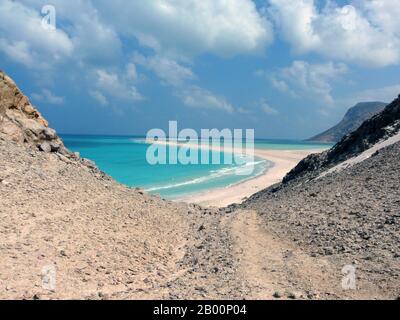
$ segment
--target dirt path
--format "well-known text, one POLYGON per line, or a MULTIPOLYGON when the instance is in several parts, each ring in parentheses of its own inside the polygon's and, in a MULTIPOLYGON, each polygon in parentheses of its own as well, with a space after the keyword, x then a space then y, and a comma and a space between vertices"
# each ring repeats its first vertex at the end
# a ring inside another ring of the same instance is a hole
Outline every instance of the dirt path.
MULTIPOLYGON (((165 299, 260 299, 264 300, 277 299, 368 299, 376 295, 379 290, 372 287, 367 290, 342 290, 342 284, 343 274, 341 273, 342 267, 339 263, 320 256, 313 257, 304 249, 290 239, 282 239, 267 229, 265 221, 254 211, 241 210, 231 213, 226 213, 205 209, 202 214, 192 215, 191 231, 186 243, 183 256, 170 271, 172 277, 168 277, 164 283, 159 283, 148 292, 152 296, 162 295, 165 299)), ((124 298, 129 298, 129 294, 120 296, 124 298)))
MULTIPOLYGON (((308 250, 280 231, 278 236, 270 230, 280 230, 278 224, 252 211, 211 208, 166 202, 120 185, 107 178, 99 178, 85 167, 61 162, 56 157, 40 153, 27 153, 26 149, 0 140, 0 198, 0 299, 197 299, 243 299, 306 298, 319 299, 385 297, 371 282, 367 274, 359 273, 363 291, 343 291, 341 287, 343 265, 334 257, 310 256, 308 250), (57 273, 57 288, 53 292, 43 288, 42 269, 53 265, 57 273), (19 159, 16 167, 13 159, 19 159)), ((291 228, 284 215, 282 228, 291 228)), ((269 202, 272 211, 279 210, 269 202)))
POLYGON ((276 237, 262 227, 264 225, 255 211, 237 211, 230 219, 228 224, 234 244, 233 256, 239 263, 236 275, 243 280, 248 290, 246 299, 272 299, 276 298, 303 299, 363 298, 358 291, 344 291, 341 286, 342 277, 341 270, 325 259, 312 257, 299 248, 295 243, 285 241, 276 237))
POLYGON ((240 211, 233 217, 231 225, 231 231, 234 239, 235 247, 235 255, 240 262, 239 273, 242 278, 246 279, 248 286, 251 288, 249 298, 254 299, 272 299, 274 294, 278 297, 292 297, 319 296, 319 291, 328 283, 332 283, 332 279, 328 279, 328 275, 335 273, 326 261, 316 261, 290 245, 276 238, 262 229, 261 224, 257 215, 254 211, 240 211))

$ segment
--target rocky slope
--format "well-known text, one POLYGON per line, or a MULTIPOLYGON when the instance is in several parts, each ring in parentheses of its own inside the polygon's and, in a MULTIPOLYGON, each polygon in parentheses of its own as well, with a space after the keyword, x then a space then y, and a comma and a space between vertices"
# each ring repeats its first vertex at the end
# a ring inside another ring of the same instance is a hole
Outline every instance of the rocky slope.
POLYGON ((2 116, 0 126, 0 299, 247 299, 329 299, 392 298, 398 296, 399 200, 399 145, 394 145, 367 161, 353 166, 351 170, 323 177, 314 183, 267 190, 255 196, 241 208, 205 209, 196 205, 169 202, 119 184, 99 170, 91 163, 66 150, 57 135, 7 76, 1 75, 0 108, 2 116), (357 290, 342 290, 340 269, 344 263, 357 264, 359 280, 357 290), (42 147, 43 143, 49 144, 52 148, 42 147))
POLYGON ((46 152, 57 152, 69 156, 74 156, 68 152, 54 130, 48 127, 48 123, 38 111, 22 93, 11 78, 10 78, 0 70, 0 133, 16 142, 34 147, 46 152))
POLYGON ((187 298, 196 299, 229 298, 244 299, 251 291, 250 285, 237 274, 239 259, 232 254, 233 243, 231 231, 222 220, 231 218, 217 209, 204 209, 196 205, 172 203, 119 184, 96 168, 94 164, 77 156, 66 149, 54 130, 48 127, 47 122, 29 102, 9 77, 1 72, 0 83, 0 273, 0 299, 166 299, 187 298), (51 149, 42 145, 50 145, 51 149))
POLYGON ((295 242, 312 256, 324 258, 340 272, 345 265, 356 267, 357 281, 357 290, 371 290, 377 292, 382 291, 388 298, 396 298, 400 296, 400 192, 399 184, 400 178, 400 98, 397 98, 379 114, 363 123, 359 129, 343 138, 337 145, 327 152, 310 156, 301 162, 281 183, 256 194, 242 205, 241 209, 254 210, 262 217, 267 229, 281 238, 289 239, 295 242), (327 170, 342 163, 346 160, 347 166, 339 166, 337 170, 327 170), (382 146, 378 151, 377 146, 382 146))
POLYGON ((333 127, 320 134, 308 139, 308 141, 323 142, 333 142, 335 143, 339 141, 346 135, 354 131, 366 120, 372 117, 383 110, 387 104, 382 102, 366 102, 360 103, 349 109, 340 123, 333 127))
POLYGON ((276 189, 272 188, 254 196, 242 206, 247 210, 255 210, 262 218, 267 229, 283 239, 294 241, 311 256, 324 258, 332 265, 336 266, 336 271, 339 275, 343 267, 347 265, 355 266, 357 272, 357 291, 370 291, 369 299, 380 292, 385 296, 393 299, 400 296, 400 190, 398 186, 400 179, 400 142, 383 150, 375 156, 350 168, 317 180, 307 181, 300 179, 276 189))
POLYGON ((377 298, 392 297, 388 293, 374 286, 355 292, 343 291, 340 286, 342 276, 335 265, 318 256, 313 257, 289 237, 279 237, 266 228, 263 219, 255 210, 205 209, 195 205, 171 203, 119 184, 100 172, 89 168, 77 160, 62 161, 57 154, 42 152, 0 137, 0 299, 250 299, 310 299, 377 298), (48 288, 48 270, 55 270, 55 288, 48 288))
POLYGON ((0 273, 0 298, 33 299, 47 298, 88 299, 127 297, 132 298, 168 298, 170 294, 166 284, 173 280, 180 270, 175 265, 182 259, 190 228, 188 217, 189 205, 176 205, 120 185, 98 170, 92 162, 83 159, 67 150, 54 130, 48 127, 48 123, 32 105, 8 76, 1 72, 0 77, 0 273), (54 290, 46 288, 44 270, 55 270, 56 282, 54 290))
POLYGON ((387 139, 397 133, 400 128, 400 95, 380 113, 365 121, 358 129, 342 138, 334 147, 327 151, 320 154, 311 155, 303 160, 285 177, 284 182, 288 182, 299 176, 306 175, 314 176, 319 174, 319 172, 333 166, 350 158, 358 155, 371 147, 380 141, 387 139))

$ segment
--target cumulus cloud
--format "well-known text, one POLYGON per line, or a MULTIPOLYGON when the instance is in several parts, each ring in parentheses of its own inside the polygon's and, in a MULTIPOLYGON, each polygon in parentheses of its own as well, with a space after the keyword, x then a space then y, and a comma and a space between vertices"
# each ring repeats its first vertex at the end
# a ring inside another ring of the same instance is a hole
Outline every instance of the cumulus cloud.
MULTIPOLYGON (((187 59, 200 54, 207 53, 230 57, 239 54, 257 52, 261 53, 272 40, 273 36, 271 24, 258 10, 252 0, 156 0, 152 1, 142 0, 129 1, 81 0, 73 1, 55 0, 50 3, 57 9, 57 38, 52 41, 54 47, 61 46, 70 53, 74 48, 74 57, 87 62, 99 64, 112 60, 122 54, 121 38, 136 39, 144 46, 149 47, 166 56, 171 56, 187 59)), ((44 30, 39 30, 41 21, 40 9, 49 2, 45 0, 21 0, 17 2, 9 0, 1 0, 1 14, 3 29, 11 30, 16 37, 4 37, 8 40, 12 38, 16 41, 8 44, 8 52, 20 48, 21 52, 20 56, 24 56, 24 47, 18 44, 18 38, 25 34, 24 39, 29 46, 32 40, 41 43, 43 39, 35 39, 44 30)))
MULTIPOLYGON (((56 8, 57 25, 56 23, 57 30, 63 29, 68 35, 74 47, 74 59, 86 63, 99 64, 111 62, 114 59, 118 58, 121 54, 121 42, 117 31, 109 24, 102 19, 101 13, 98 9, 95 1, 87 0, 68 1, 64 0, 54 0, 50 3, 56 8)), ((40 12, 42 7, 48 4, 48 0, 19 0, 36 12, 40 12)))
POLYGON ((331 85, 331 81, 344 74, 347 72, 347 68, 345 64, 331 62, 320 64, 313 64, 303 61, 294 61, 292 65, 289 67, 284 68, 271 76, 272 85, 277 89, 298 98, 319 99, 323 100, 326 104, 331 105, 334 103, 331 93, 332 89, 331 85))
MULTIPOLYGON (((133 101, 141 101, 145 98, 140 94, 135 86, 129 84, 122 79, 120 77, 117 73, 101 69, 97 69, 96 72, 96 84, 99 91, 100 89, 102 94, 104 97, 104 93, 112 97, 124 100, 133 101)), ((99 97, 100 97, 97 93, 97 101, 99 97)))
POLYGON ((137 64, 143 66, 148 69, 152 71, 163 81, 167 84, 177 86, 181 85, 187 81, 192 80, 196 78, 191 69, 184 66, 172 59, 157 55, 149 57, 146 57, 136 52, 133 56, 133 61, 137 64))
POLYGON ((77 58, 87 63, 99 65, 105 63, 112 63, 113 59, 117 59, 121 57, 122 53, 121 49, 122 45, 118 35, 112 28, 100 22, 95 10, 79 14, 73 19, 74 27, 72 31, 73 36, 72 40, 76 49, 77 58))
POLYGON ((137 80, 138 76, 137 69, 136 70, 136 65, 133 63, 128 63, 126 67, 126 71, 128 79, 133 80, 137 80))
POLYGON ((98 0, 98 7, 114 26, 116 25, 120 33, 136 37, 144 45, 152 48, 158 52, 176 56, 192 56, 208 52, 222 56, 232 56, 252 52, 262 52, 266 45, 270 44, 273 37, 271 25, 257 10, 252 0, 176 0, 172 1, 158 0, 149 1, 145 0, 128 1, 118 0, 111 1, 105 0, 98 0))
POLYGON ((269 79, 271 79, 271 84, 277 89, 283 92, 290 92, 289 86, 288 85, 285 81, 278 78, 274 76, 273 76, 269 79))
POLYGON ((22 64, 30 68, 48 68, 72 54, 74 46, 71 38, 63 30, 47 30, 42 27, 42 18, 37 11, 30 8, 18 2, 7 0, 2 0, 0 3, 0 51, 4 53, 9 59, 22 64))
POLYGON ((279 113, 278 111, 270 106, 265 99, 262 99, 259 104, 261 111, 268 115, 278 115, 279 113))
POLYGON ((234 112, 234 107, 229 103, 225 97, 219 96, 204 88, 193 84, 193 80, 196 80, 197 78, 190 68, 183 65, 172 59, 157 55, 146 57, 136 52, 133 56, 133 60, 136 64, 154 72, 163 83, 173 88, 176 96, 180 99, 185 106, 196 108, 209 109, 218 109, 230 113, 234 112))
POLYGON ((218 109, 230 113, 234 113, 234 107, 223 97, 215 95, 209 91, 197 86, 190 86, 185 88, 179 93, 177 94, 178 96, 186 106, 196 108, 205 108, 218 109))
POLYGON ((363 90, 359 92, 352 93, 350 97, 343 99, 343 103, 346 103, 346 105, 353 105, 359 102, 370 101, 378 101, 390 103, 398 96, 400 95, 400 84, 395 84, 393 85, 385 86, 385 87, 366 89, 368 90, 363 90))
POLYGON ((280 114, 278 110, 274 108, 268 103, 266 98, 262 98, 246 107, 247 108, 240 107, 236 109, 237 112, 242 115, 247 116, 247 118, 252 120, 255 121, 260 118, 261 115, 264 114, 270 116, 276 116, 280 114))
MULTIPOLYGON (((376 67, 398 64, 400 59, 400 6, 393 0, 351 0, 351 5, 340 6, 334 1, 327 1, 325 6, 318 5, 315 0, 268 0, 268 11, 257 9, 253 0, 155 0, 115 1, 101 0, 51 1, 57 10, 58 29, 52 31, 42 29, 40 11, 48 0, 0 0, 0 53, 12 60, 30 68, 43 69, 66 62, 62 67, 71 79, 81 79, 88 82, 84 90, 101 105, 111 105, 114 99, 122 99, 133 103, 144 99, 137 87, 143 68, 152 71, 177 96, 189 107, 213 108, 230 112, 236 110, 226 98, 205 89, 192 69, 197 55, 210 54, 227 57, 243 54, 261 53, 273 40, 272 24, 268 21, 274 22, 279 33, 299 54, 318 53, 334 61, 349 61, 376 67), (147 55, 137 54, 130 56, 131 50, 140 50, 147 55)), ((291 66, 278 71, 271 76, 259 69, 254 75, 268 78, 274 87, 295 97, 320 99, 329 105, 333 104, 332 81, 346 73, 346 65, 339 63, 326 63, 314 64, 296 60, 291 66)), ((266 103, 265 112, 273 115, 273 109, 266 103)), ((35 98, 46 99, 46 92, 40 92, 35 98)))
POLYGON ((103 106, 107 106, 109 104, 108 100, 105 96, 104 94, 97 90, 90 90, 89 93, 90 96, 96 100, 99 104, 103 106))
POLYGON ((314 0, 270 0, 269 12, 278 27, 281 34, 293 47, 297 53, 316 52, 328 57, 345 61, 350 61, 365 65, 378 67, 396 64, 400 63, 400 50, 399 5, 391 0, 353 1, 352 5, 339 6, 334 2, 328 1, 326 6, 319 10, 314 0))
POLYGON ((47 89, 41 89, 43 90, 39 93, 34 93, 31 95, 32 99, 37 101, 44 102, 55 105, 59 105, 64 103, 64 98, 62 97, 57 96, 47 89))
POLYGON ((399 37, 400 35, 400 19, 397 18, 400 16, 400 7, 398 1, 388 0, 371 0, 367 1, 357 0, 358 6, 364 9, 369 19, 374 25, 379 26, 383 30, 389 34, 399 37))

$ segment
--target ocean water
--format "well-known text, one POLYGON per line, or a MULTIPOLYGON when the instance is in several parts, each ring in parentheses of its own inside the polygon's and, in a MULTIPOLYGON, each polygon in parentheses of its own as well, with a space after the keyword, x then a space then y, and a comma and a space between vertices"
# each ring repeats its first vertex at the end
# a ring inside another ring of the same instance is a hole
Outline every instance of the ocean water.
MULTIPOLYGON (((215 188, 220 188, 239 183, 262 174, 272 166, 271 162, 256 157, 252 163, 234 164, 184 165, 180 164, 168 165, 150 165, 146 159, 146 153, 149 145, 144 143, 144 139, 139 137, 92 136, 72 135, 61 135, 66 147, 75 152, 79 152, 81 156, 94 161, 98 167, 119 182, 131 187, 138 187, 154 194, 158 194, 167 199, 175 199, 199 192, 207 192, 215 188), (254 169, 251 175, 237 175, 237 170, 249 165, 254 165, 254 169)), ((271 149, 277 150, 282 149, 300 150, 327 147, 326 144, 307 143, 287 140, 257 140, 255 144, 256 148, 271 149)), ((209 151, 210 160, 215 152, 209 151)), ((221 159, 229 155, 221 153, 221 159)))

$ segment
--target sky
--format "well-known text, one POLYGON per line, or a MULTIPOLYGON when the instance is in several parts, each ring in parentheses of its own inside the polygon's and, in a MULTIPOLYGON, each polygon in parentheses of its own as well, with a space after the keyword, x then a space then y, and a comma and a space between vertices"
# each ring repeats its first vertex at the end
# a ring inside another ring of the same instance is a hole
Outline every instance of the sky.
POLYGON ((316 0, 138 0, 128 1, 116 0, 51 0, 55 15, 45 7, 50 3, 46 0, 0 0, 0 68, 10 75, 58 132, 80 134, 141 135, 154 128, 166 129, 169 121, 178 121, 179 128, 208 129, 215 128, 254 129, 257 138, 305 139, 324 130, 340 121, 347 109, 358 102, 369 101, 391 102, 400 92, 400 0, 356 0, 352 1, 316 0))

